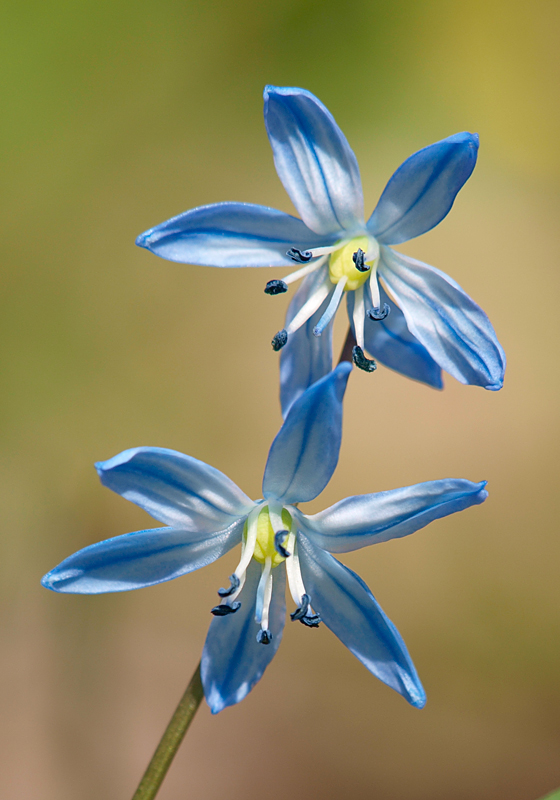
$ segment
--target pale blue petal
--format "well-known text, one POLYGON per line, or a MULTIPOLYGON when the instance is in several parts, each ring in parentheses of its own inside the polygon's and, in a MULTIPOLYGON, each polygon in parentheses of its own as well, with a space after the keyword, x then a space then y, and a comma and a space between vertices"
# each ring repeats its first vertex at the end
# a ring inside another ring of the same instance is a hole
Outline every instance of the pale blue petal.
POLYGON ((189 573, 213 562, 241 541, 245 518, 240 518, 226 529, 211 534, 168 528, 145 530, 119 536, 94 544, 75 553, 63 561, 42 579, 43 586, 54 591, 66 593, 94 594, 132 590, 164 582, 189 573))
POLYGON ((414 706, 420 708, 424 706, 426 700, 424 691, 403 640, 394 625, 384 613, 369 589, 359 576, 336 560, 332 555, 317 547, 301 533, 298 537, 299 554, 303 581, 314 611, 319 614, 323 622, 364 665, 371 673, 400 694, 414 706))
POLYGON ((479 142, 477 134, 464 132, 449 137, 425 148, 410 156, 398 169, 387 184, 375 209, 367 224, 368 229, 382 244, 399 244, 426 232, 438 224, 449 212, 457 194, 471 174, 476 164, 479 142))
POLYGON ((95 464, 102 484, 144 509, 156 519, 169 525, 187 530, 211 533, 226 528, 239 517, 248 515, 254 504, 229 478, 216 469, 194 458, 172 450, 161 448, 141 447, 125 451, 107 461, 95 464))
POLYGON ((502 387, 505 368, 505 355, 488 318, 479 306, 448 276, 436 269, 386 247, 382 247, 379 272, 388 290, 394 297, 403 312, 409 330, 426 348, 434 360, 461 383, 478 385, 490 390, 497 390, 502 387))
POLYGON ((297 88, 267 86, 264 91, 264 107, 265 123, 272 148, 277 172, 295 207, 308 227, 318 233, 325 234, 364 229, 363 198, 359 170, 356 158, 344 135, 325 106, 310 92, 297 88))
MULTIPOLYGON (((280 397, 283 416, 286 417, 292 405, 303 393, 307 388, 332 370, 332 331, 334 319, 329 323, 320 336, 313 335, 313 329, 322 316, 329 302, 330 295, 314 315, 294 333, 289 336, 287 343, 281 350, 280 359, 280 397)), ((290 323, 299 310, 325 279, 327 266, 305 277, 292 300, 287 313, 285 327, 290 323)))
POLYGON ((298 522, 317 546, 333 553, 342 553, 352 551, 369 545, 407 536, 419 530, 435 520, 484 502, 488 494, 485 488, 486 482, 474 483, 464 479, 447 479, 416 484, 412 486, 372 494, 349 497, 317 514, 309 516, 298 513, 298 522))
POLYGON ((260 627, 255 621, 256 592, 261 573, 260 565, 253 560, 248 567, 246 581, 240 596, 241 608, 233 614, 213 618, 204 647, 201 663, 201 674, 205 697, 212 713, 216 713, 243 700, 259 680, 278 649, 282 637, 286 613, 285 594, 285 567, 283 563, 272 570, 273 588, 269 619, 269 628, 272 634, 272 641, 266 645, 257 642, 256 637, 260 627))
POLYGON ((313 385, 294 403, 287 418, 272 444, 270 449, 263 480, 263 496, 267 499, 274 498, 286 504, 312 500, 324 489, 333 473, 338 461, 342 432, 342 403, 347 382, 352 366, 347 362, 342 362, 333 371, 313 385))
MULTIPOLYGON (((409 331, 403 314, 396 304, 389 298, 381 285, 379 285, 381 308, 385 302, 390 306, 390 314, 384 320, 372 320, 366 316, 364 330, 364 342, 366 351, 383 365, 400 373, 409 378, 423 382, 437 389, 443 388, 441 370, 425 348, 409 331)), ((349 319, 353 329, 354 292, 347 292, 349 319)), ((372 308, 371 295, 368 287, 364 292, 365 310, 372 308)))
POLYGON ((272 267, 293 266, 294 262, 285 253, 293 247, 304 250, 327 245, 334 241, 333 237, 318 236, 306 227, 302 221, 283 212, 262 206, 244 203, 226 202, 192 209, 145 232, 137 238, 136 244, 149 250, 157 255, 172 261, 215 267, 272 267))

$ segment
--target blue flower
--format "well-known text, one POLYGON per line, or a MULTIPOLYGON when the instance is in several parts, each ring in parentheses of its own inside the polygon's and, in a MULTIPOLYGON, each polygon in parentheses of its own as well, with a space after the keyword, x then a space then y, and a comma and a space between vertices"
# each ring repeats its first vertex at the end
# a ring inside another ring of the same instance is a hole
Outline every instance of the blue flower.
POLYGON ((409 535, 435 520, 486 500, 485 484, 453 479, 433 481, 391 491, 348 498, 315 515, 305 515, 296 505, 314 499, 326 486, 337 464, 342 432, 342 402, 351 365, 345 361, 299 396, 272 444, 263 477, 263 500, 252 501, 223 473, 194 458, 167 449, 144 447, 128 450, 96 466, 103 484, 142 508, 168 527, 138 531, 99 542, 75 553, 42 578, 43 586, 58 592, 93 594, 138 589, 178 577, 210 564, 237 545, 241 545, 240 560, 227 588, 219 589, 220 603, 215 607, 202 658, 202 679, 207 702, 214 713, 243 699, 260 678, 281 642, 285 616, 285 578, 295 606, 291 618, 313 628, 322 620, 375 676, 404 696, 413 706, 422 707, 426 697, 403 641, 363 581, 331 555, 409 535))
POLYGON ((316 97, 302 89, 267 86, 265 90, 265 121, 278 174, 301 219, 270 208, 245 203, 219 203, 190 210, 140 235, 137 244, 173 261, 219 267, 287 267, 295 261, 303 264, 296 272, 267 284, 268 294, 283 293, 294 280, 304 278, 289 308, 285 328, 273 338, 273 348, 283 348, 281 368, 281 395, 284 414, 303 390, 330 371, 332 363, 331 322, 343 295, 347 295, 349 317, 356 337, 355 364, 370 372, 376 364, 365 357, 364 350, 392 369, 437 388, 442 388, 442 368, 461 382, 496 390, 503 386, 505 356, 487 316, 451 278, 436 269, 395 251, 392 247, 430 230, 447 215, 457 194, 474 169, 478 148, 478 135, 465 132, 454 135, 412 154, 392 176, 369 220, 365 223, 360 175, 355 155, 331 114, 316 97))

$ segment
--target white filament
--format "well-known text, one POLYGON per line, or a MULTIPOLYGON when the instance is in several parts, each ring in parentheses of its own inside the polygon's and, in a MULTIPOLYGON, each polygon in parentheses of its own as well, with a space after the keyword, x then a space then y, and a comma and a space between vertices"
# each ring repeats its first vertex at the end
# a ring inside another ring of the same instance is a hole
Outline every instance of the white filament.
POLYGON ((327 277, 324 282, 311 296, 293 318, 286 328, 286 332, 289 336, 299 329, 319 308, 329 293, 330 289, 330 282, 327 277))
POLYGON ((364 345, 364 324, 365 320, 364 301, 364 288, 362 284, 354 293, 353 325, 357 344, 363 351, 364 345))
POLYGON ((313 330, 313 334, 316 336, 320 336, 322 332, 334 316, 337 310, 343 295, 344 288, 348 279, 348 275, 343 275, 338 281, 328 306, 320 320, 313 330))

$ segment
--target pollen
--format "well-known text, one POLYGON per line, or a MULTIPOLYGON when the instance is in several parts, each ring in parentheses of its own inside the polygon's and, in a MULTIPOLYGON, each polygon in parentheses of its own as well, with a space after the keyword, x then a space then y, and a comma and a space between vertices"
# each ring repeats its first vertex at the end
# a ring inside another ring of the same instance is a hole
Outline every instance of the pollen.
MULTIPOLYGON (((260 511, 257 523, 257 537, 253 556, 256 561, 262 564, 266 562, 267 558, 271 558, 272 567, 276 567, 286 559, 275 549, 275 534, 270 519, 268 507, 265 507, 260 511)), ((292 522, 291 515, 283 508, 282 515, 282 521, 286 529, 290 530, 292 522)))
POLYGON ((344 287, 344 291, 354 291, 364 284, 369 277, 377 259, 378 247, 376 242, 366 235, 355 238, 331 254, 329 264, 329 278, 333 284, 337 284, 342 277, 347 276, 347 281, 344 287), (369 268, 364 271, 357 270, 353 256, 361 249, 366 255, 365 265, 369 268))

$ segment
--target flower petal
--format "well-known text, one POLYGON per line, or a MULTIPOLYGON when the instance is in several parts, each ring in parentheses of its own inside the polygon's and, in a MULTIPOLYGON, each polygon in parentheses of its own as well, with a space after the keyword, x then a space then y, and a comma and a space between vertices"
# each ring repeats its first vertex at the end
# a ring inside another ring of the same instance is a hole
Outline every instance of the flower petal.
POLYGON ((256 637, 260 627, 255 621, 256 592, 261 573, 260 565, 253 560, 247 570, 245 585, 240 595, 241 608, 234 613, 221 617, 216 617, 212 620, 204 647, 201 664, 201 674, 205 697, 212 713, 217 713, 227 707, 242 701, 259 680, 278 649, 282 638, 286 612, 285 595, 285 565, 281 564, 273 570, 273 587, 269 618, 269 628, 272 633, 272 641, 266 645, 257 642, 256 637))
POLYGON ((163 528, 140 531, 119 536, 96 543, 79 551, 68 557, 41 579, 43 586, 54 591, 65 593, 94 594, 132 590, 164 582, 196 570, 213 562, 241 541, 245 518, 240 518, 224 530, 219 531, 210 536, 206 533, 170 528, 163 528))
POLYGON ((264 111, 266 128, 273 151, 276 170, 295 207, 308 227, 317 233, 326 234, 363 229, 363 197, 357 160, 344 135, 325 106, 310 92, 297 88, 267 86, 264 91, 264 111))
POLYGON ((196 459, 172 450, 161 448, 141 447, 125 451, 107 461, 95 465, 102 483, 109 488, 142 508, 158 520, 172 526, 188 530, 210 533, 226 528, 238 518, 248 514, 254 504, 229 478, 216 469, 196 459))
POLYGON ((359 576, 336 560, 332 555, 317 547, 305 536, 300 533, 298 537, 298 548, 303 581, 313 607, 327 626, 372 674, 399 693, 414 706, 420 708, 424 706, 426 700, 424 691, 403 640, 396 628, 384 613, 369 589, 359 576))
POLYGON ((409 330, 426 348, 434 360, 445 370, 462 383, 482 386, 490 391, 502 388, 505 368, 505 355, 492 326, 485 313, 451 278, 435 268, 399 253, 387 247, 382 247, 379 273, 389 291, 398 303, 405 317, 409 330))
MULTIPOLYGON (((441 370, 425 348, 409 331, 403 313, 395 303, 390 300, 382 286, 379 285, 381 308, 385 302, 390 306, 390 314, 384 320, 371 320, 366 316, 364 331, 365 348, 372 357, 384 365, 412 379, 420 381, 438 389, 443 388, 441 370)), ((347 298, 349 319, 353 329, 354 292, 347 292, 347 298)), ((369 289, 364 294, 366 312, 373 306, 369 289)))
POLYGON ((307 534, 316 545, 332 553, 349 552, 370 545, 409 535, 428 525, 432 521, 484 502, 488 494, 485 488, 486 482, 475 483, 462 479, 446 479, 417 484, 412 486, 372 494, 349 497, 317 514, 309 516, 298 513, 298 522, 303 525, 307 534))
POLYGON ((476 164, 479 142, 477 134, 462 132, 420 150, 408 158, 392 176, 367 224, 368 229, 382 244, 398 244, 418 236, 436 226, 449 212, 457 194, 471 174, 476 164))
POLYGON ((300 220, 276 209, 245 203, 225 202, 192 209, 145 232, 137 238, 136 244, 149 250, 157 255, 172 261, 216 267, 243 267, 286 266, 293 267, 294 262, 285 253, 294 246, 302 251, 330 244, 334 239, 316 235, 300 220))
POLYGON ((263 479, 263 496, 267 499, 274 498, 286 504, 312 500, 324 489, 333 473, 338 461, 342 432, 342 403, 347 382, 352 366, 347 362, 342 362, 333 371, 313 385, 295 401, 285 422, 274 440, 270 449, 263 479))
MULTIPOLYGON (((281 351, 280 360, 280 396, 283 416, 286 417, 292 405, 303 393, 307 388, 332 370, 332 331, 334 320, 329 323, 320 336, 313 335, 313 329, 322 316, 330 299, 329 295, 314 315, 302 326, 288 337, 288 341, 281 351)), ((292 300, 287 313, 285 327, 290 323, 300 309, 325 279, 326 266, 305 277, 292 300)))

